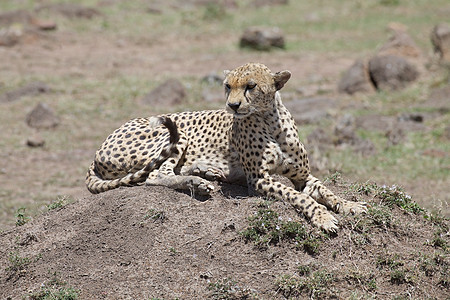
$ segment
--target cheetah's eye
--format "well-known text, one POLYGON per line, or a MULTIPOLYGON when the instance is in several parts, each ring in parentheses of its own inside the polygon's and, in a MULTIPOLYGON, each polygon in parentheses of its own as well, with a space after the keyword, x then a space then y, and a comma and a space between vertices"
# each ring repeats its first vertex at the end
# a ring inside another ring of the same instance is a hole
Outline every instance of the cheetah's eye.
POLYGON ((250 91, 254 89, 256 87, 256 83, 248 83, 246 87, 246 90, 250 91))
POLYGON ((230 84, 226 83, 225 85, 224 83, 225 90, 228 91, 232 88, 231 87, 230 84))

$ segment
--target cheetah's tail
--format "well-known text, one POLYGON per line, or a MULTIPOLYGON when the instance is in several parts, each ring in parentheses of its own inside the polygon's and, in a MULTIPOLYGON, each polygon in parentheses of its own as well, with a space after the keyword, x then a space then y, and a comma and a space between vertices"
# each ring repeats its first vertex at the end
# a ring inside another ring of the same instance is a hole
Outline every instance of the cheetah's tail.
POLYGON ((128 174, 123 177, 111 180, 102 179, 95 169, 95 162, 92 162, 86 176, 86 184, 87 188, 91 193, 96 194, 117 188, 121 186, 132 186, 145 181, 151 171, 160 167, 161 164, 169 157, 179 140, 179 133, 176 124, 168 117, 160 117, 158 123, 164 125, 168 130, 170 134, 170 138, 168 146, 163 149, 158 157, 153 159, 150 163, 140 170, 134 173, 128 174))

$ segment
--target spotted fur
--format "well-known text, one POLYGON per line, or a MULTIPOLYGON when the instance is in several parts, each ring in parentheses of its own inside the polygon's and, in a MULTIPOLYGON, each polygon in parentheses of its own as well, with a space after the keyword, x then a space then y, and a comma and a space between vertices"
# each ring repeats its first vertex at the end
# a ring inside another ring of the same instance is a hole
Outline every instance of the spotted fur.
POLYGON ((189 189, 198 193, 209 194, 214 188, 209 180, 217 180, 233 183, 247 184, 250 192, 275 198, 286 201, 310 220, 312 224, 327 231, 337 231, 337 220, 328 210, 349 213, 361 213, 366 212, 365 204, 345 200, 335 195, 316 178, 310 174, 309 164, 306 151, 299 139, 296 125, 290 113, 282 103, 279 91, 289 79, 291 75, 289 71, 273 73, 263 64, 250 63, 229 71, 225 71, 224 86, 227 101, 226 110, 187 112, 168 114, 161 116, 166 122, 154 122, 155 118, 135 119, 125 124, 110 135, 97 152, 87 176, 87 187, 92 192, 101 192, 123 185, 134 185, 145 181, 147 185, 162 185, 177 189, 189 189), (277 174, 287 177, 293 183, 294 189, 276 181, 271 174, 277 174), (176 127, 177 134, 172 134, 173 130, 167 120, 172 120, 176 127))
POLYGON ((179 140, 179 136, 176 126, 170 118, 159 117, 161 118, 136 119, 132 120, 125 124, 108 137, 104 143, 105 147, 96 152, 96 156, 89 169, 86 178, 86 184, 89 191, 95 194, 103 192, 123 186, 131 186, 145 181, 152 170, 159 168, 173 151, 179 140), (152 143, 149 134, 162 135, 163 128, 153 128, 159 125, 164 125, 168 130, 169 138, 164 138, 164 141, 169 141, 163 147, 162 151, 152 143), (128 146, 133 146, 137 148, 128 152, 130 153, 124 153, 128 146), (122 137, 128 137, 129 141, 124 141, 122 137), (145 158, 138 158, 138 155, 145 158), (132 128, 129 132, 128 128, 132 128), (149 152, 151 154, 146 157, 149 152), (155 154, 160 151, 158 155, 155 154))

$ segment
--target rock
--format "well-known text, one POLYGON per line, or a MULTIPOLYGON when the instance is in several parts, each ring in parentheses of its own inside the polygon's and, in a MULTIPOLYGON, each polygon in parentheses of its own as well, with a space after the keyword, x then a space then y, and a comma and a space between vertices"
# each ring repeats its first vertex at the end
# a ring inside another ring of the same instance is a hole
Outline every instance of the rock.
POLYGON ((30 12, 23 10, 17 10, 3 13, 0 13, 0 46, 7 47, 11 47, 25 40, 29 42, 44 36, 42 33, 38 34, 38 30, 51 30, 56 29, 56 23, 49 21, 41 20, 33 16, 30 12))
POLYGON ((414 122, 421 123, 423 122, 424 118, 423 114, 417 113, 403 113, 398 116, 398 121, 410 121, 414 122))
POLYGON ((342 76, 338 84, 338 91, 342 93, 353 94, 359 92, 371 92, 375 90, 369 76, 368 65, 364 60, 357 60, 342 76))
POLYGON ((358 92, 365 92, 372 91, 374 85, 376 89, 385 90, 395 90, 403 88, 409 83, 417 79, 420 72, 424 70, 423 65, 423 56, 421 50, 410 36, 406 33, 407 27, 399 23, 390 23, 388 28, 392 31, 392 35, 387 42, 378 50, 376 55, 370 59, 367 63, 362 60, 357 60, 343 75, 338 85, 339 92, 351 94, 358 92))
POLYGON ((329 116, 330 115, 330 111, 337 107, 337 101, 332 99, 326 98, 305 98, 303 99, 297 99, 290 101, 285 101, 284 104, 288 109, 291 113, 297 124, 312 124, 320 122, 320 120, 329 116))
POLYGON ((42 82, 32 82, 25 86, 12 91, 10 91, 0 95, 0 103, 10 102, 18 100, 23 97, 26 96, 32 96, 40 94, 49 92, 51 90, 49 86, 46 84, 42 82))
POLYGON ((149 93, 142 98, 141 102, 145 104, 154 105, 176 105, 180 104, 184 101, 186 97, 186 93, 185 89, 183 85, 179 80, 175 79, 169 79, 157 87, 149 93))
POLYGON ((380 90, 395 90, 403 88, 410 83, 416 80, 419 75, 417 68, 403 57, 392 55, 377 55, 369 60, 369 71, 370 77, 376 88, 380 90))
POLYGON ((389 28, 392 32, 391 36, 388 40, 378 51, 377 55, 393 55, 410 58, 414 59, 422 56, 422 52, 410 35, 406 32, 407 28, 403 25, 398 23, 390 23, 389 28))
POLYGON ((19 43, 22 38, 24 34, 24 31, 22 26, 16 25, 18 26, 13 26, 5 28, 1 28, 0 31, 0 46, 5 47, 11 47, 19 43))
POLYGON ((422 105, 427 108, 433 108, 437 110, 442 114, 446 114, 450 112, 449 98, 450 92, 450 84, 448 84, 438 88, 435 88, 431 90, 428 98, 422 105))
POLYGON ((450 24, 443 23, 435 26, 432 31, 431 36, 431 41, 433 45, 435 53, 439 55, 440 59, 446 62, 450 62, 450 24))
POLYGON ((246 29, 241 37, 240 42, 240 47, 242 48, 246 47, 254 49, 259 50, 267 51, 274 47, 277 48, 284 48, 285 44, 284 37, 282 31, 277 27, 269 27, 253 26, 246 29))
POLYGON ((43 103, 38 103, 32 111, 28 114, 26 118, 26 122, 30 127, 37 128, 49 128, 56 127, 60 122, 59 117, 55 115, 54 111, 47 104, 43 103))
POLYGON ((42 137, 41 135, 37 134, 34 135, 29 137, 26 142, 26 145, 30 147, 43 147, 45 143, 45 141, 42 137))
POLYGON ((23 36, 26 30, 25 28, 31 19, 31 14, 24 10, 17 10, 1 13, 0 14, 0 46, 7 47, 11 47, 19 43, 23 36))
POLYGON ((387 25, 387 29, 392 32, 394 33, 399 32, 407 32, 408 28, 408 26, 404 24, 397 22, 391 22, 387 25))
POLYGON ((31 24, 36 28, 40 30, 48 31, 57 29, 57 25, 55 22, 47 20, 43 20, 35 18, 32 18, 31 20, 31 24))

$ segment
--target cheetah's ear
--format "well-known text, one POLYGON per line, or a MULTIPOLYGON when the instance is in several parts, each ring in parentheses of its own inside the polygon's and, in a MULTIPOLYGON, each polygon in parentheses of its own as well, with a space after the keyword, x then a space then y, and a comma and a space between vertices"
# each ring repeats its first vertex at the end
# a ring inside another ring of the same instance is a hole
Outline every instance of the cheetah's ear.
POLYGON ((275 84, 276 90, 280 90, 290 78, 291 77, 291 73, 289 71, 285 70, 286 71, 281 71, 274 74, 273 75, 274 80, 275 84))
POLYGON ((224 70, 223 73, 225 77, 232 71, 229 70, 224 70))

